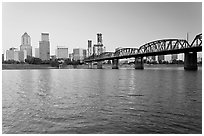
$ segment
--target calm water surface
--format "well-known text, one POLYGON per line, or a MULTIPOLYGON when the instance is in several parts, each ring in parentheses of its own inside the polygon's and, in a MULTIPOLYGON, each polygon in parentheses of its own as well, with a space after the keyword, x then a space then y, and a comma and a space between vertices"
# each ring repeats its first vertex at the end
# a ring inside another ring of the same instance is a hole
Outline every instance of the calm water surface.
POLYGON ((3 101, 2 106, 2 129, 3 133, 202 133, 202 71, 200 67, 198 71, 184 71, 182 67, 178 68, 146 68, 145 70, 123 69, 116 70, 108 69, 96 70, 98 69, 78 69, 28 70, 3 70, 2 74, 3 88, 2 95, 3 101))

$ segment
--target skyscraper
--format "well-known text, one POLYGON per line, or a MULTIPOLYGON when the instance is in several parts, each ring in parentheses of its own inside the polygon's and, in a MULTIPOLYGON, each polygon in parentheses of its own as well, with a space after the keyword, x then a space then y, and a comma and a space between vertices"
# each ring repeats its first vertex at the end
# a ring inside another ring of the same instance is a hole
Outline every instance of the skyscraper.
POLYGON ((104 50, 102 40, 102 34, 101 33, 97 33, 97 45, 96 43, 93 47, 93 54, 95 55, 99 55, 104 52, 104 50))
POLYGON ((39 43, 39 58, 42 60, 50 60, 50 49, 49 34, 47 33, 41 33, 41 41, 39 43))
POLYGON ((88 57, 92 55, 92 40, 88 40, 88 57))
POLYGON ((20 51, 22 51, 26 50, 27 54, 26 59, 27 57, 28 56, 32 56, 32 52, 31 39, 29 35, 25 32, 22 36, 21 39, 20 51))

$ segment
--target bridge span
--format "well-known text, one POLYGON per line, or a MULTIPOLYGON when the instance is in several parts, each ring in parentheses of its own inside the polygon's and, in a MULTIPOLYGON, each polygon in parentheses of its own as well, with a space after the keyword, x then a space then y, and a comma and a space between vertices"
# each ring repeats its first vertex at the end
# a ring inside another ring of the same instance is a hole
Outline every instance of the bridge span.
POLYGON ((189 44, 186 40, 180 39, 166 39, 158 40, 147 43, 143 45, 138 48, 122 48, 114 52, 105 52, 99 55, 93 55, 89 57, 84 59, 84 62, 89 63, 89 67, 92 68, 92 62, 97 62, 97 68, 101 69, 102 67, 102 61, 107 60, 112 60, 112 68, 114 69, 118 69, 118 65, 119 59, 130 58, 134 57, 135 59, 135 69, 144 69, 143 58, 143 57, 161 55, 175 54, 184 53, 184 69, 189 70, 197 70, 197 52, 203 51, 202 50, 202 34, 197 34, 191 44, 189 44))

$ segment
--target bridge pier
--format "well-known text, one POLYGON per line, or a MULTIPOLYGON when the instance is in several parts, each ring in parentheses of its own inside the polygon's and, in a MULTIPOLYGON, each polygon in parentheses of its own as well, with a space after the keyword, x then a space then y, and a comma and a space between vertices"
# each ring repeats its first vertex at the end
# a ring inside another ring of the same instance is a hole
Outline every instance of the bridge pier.
POLYGON ((144 69, 143 57, 135 57, 135 69, 144 69))
POLYGON ((98 61, 97 64, 97 69, 102 69, 102 61, 98 61))
POLYGON ((91 62, 89 63, 88 64, 88 68, 91 69, 93 68, 93 63, 91 62))
POLYGON ((188 53, 183 53, 185 54, 184 57, 184 69, 187 70, 197 70, 198 69, 197 62, 197 52, 186 52, 188 53))
POLYGON ((119 68, 118 65, 119 59, 113 59, 112 62, 112 69, 118 69, 119 68))

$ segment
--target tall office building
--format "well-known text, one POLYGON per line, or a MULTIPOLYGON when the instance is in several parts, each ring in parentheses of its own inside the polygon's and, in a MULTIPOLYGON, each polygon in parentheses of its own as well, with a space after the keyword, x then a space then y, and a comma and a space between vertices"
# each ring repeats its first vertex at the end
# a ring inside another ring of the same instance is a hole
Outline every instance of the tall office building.
POLYGON ((22 36, 21 39, 20 51, 26 50, 27 54, 26 59, 27 57, 28 56, 32 56, 32 52, 31 39, 29 35, 25 32, 22 36))
POLYGON ((39 43, 39 58, 42 60, 50 60, 50 49, 49 34, 47 33, 41 33, 41 41, 39 43))
POLYGON ((97 44, 100 45, 102 44, 102 34, 101 33, 97 33, 97 44))
POLYGON ((57 47, 56 52, 56 56, 57 58, 61 58, 65 59, 68 58, 68 48, 62 47, 57 47))
POLYGON ((18 50, 18 61, 23 62, 25 61, 27 55, 27 51, 25 50, 22 51, 21 49, 19 52, 18 50))
POLYGON ((14 59, 15 61, 19 61, 19 51, 17 50, 15 51, 14 52, 14 59))
POLYGON ((92 40, 88 40, 88 48, 87 53, 88 51, 88 57, 92 55, 92 40))
POLYGON ((96 43, 93 47, 93 54, 95 55, 99 55, 104 52, 104 49, 102 41, 102 35, 103 34, 99 33, 97 35, 97 45, 96 43))

